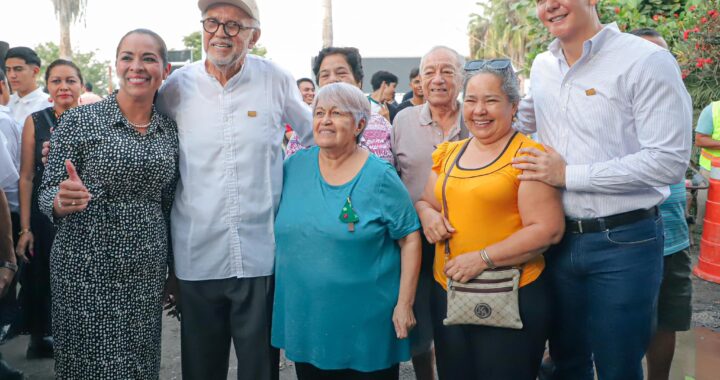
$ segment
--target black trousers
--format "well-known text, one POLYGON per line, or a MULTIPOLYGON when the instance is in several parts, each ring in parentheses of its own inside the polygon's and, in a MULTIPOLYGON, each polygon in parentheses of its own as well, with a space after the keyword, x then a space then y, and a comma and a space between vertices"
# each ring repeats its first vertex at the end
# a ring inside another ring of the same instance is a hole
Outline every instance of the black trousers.
POLYGON ((23 321, 21 331, 30 334, 34 338, 40 338, 51 335, 51 299, 50 276, 50 255, 55 235, 55 228, 49 219, 39 213, 32 215, 31 221, 34 237, 34 256, 28 256, 29 262, 23 266, 19 280, 21 285, 19 297, 23 321))
POLYGON ((226 380, 228 371, 230 343, 232 339, 238 363, 237 380, 277 380, 279 376, 279 351, 270 345, 270 331, 274 290, 274 276, 250 278, 236 278, 202 281, 189 281, 179 280, 179 288, 181 299, 181 324, 182 374, 184 380, 226 380))
POLYGON ((309 363, 295 362, 297 379, 300 380, 395 380, 399 379, 399 364, 386 369, 370 372, 362 372, 350 369, 338 370, 322 370, 309 363))
POLYGON ((549 332, 551 319, 548 288, 545 277, 542 273, 537 280, 519 290, 520 313, 524 328, 520 330, 473 325, 462 325, 444 326, 442 321, 446 317, 447 305, 446 292, 436 281, 432 294, 432 310, 437 367, 440 380, 535 380, 540 366, 549 332))

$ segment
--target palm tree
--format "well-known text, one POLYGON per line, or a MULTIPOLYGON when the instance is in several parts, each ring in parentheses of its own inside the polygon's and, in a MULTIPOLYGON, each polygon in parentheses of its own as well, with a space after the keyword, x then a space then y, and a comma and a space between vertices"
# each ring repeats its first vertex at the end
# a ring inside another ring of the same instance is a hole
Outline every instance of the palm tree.
POLYGON ((60 58, 67 59, 71 59, 72 53, 70 34, 70 25, 83 16, 86 6, 87 0, 52 0, 54 7, 56 16, 60 24, 60 42, 59 46, 60 50, 60 58))
POLYGON ((323 48, 329 47, 333 45, 333 37, 332 14, 332 0, 323 0, 323 7, 324 11, 323 22, 323 30, 322 34, 323 42, 323 48))

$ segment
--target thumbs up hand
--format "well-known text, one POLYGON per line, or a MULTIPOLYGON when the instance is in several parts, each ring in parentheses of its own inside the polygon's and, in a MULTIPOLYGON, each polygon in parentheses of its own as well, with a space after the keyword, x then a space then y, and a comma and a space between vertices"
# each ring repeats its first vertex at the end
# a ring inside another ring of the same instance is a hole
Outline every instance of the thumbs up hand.
POLYGON ((60 183, 58 192, 55 198, 54 205, 54 212, 56 216, 61 217, 77 212, 82 211, 86 208, 91 198, 91 195, 83 183, 78 174, 74 165, 70 160, 66 160, 65 164, 68 175, 68 179, 60 183))

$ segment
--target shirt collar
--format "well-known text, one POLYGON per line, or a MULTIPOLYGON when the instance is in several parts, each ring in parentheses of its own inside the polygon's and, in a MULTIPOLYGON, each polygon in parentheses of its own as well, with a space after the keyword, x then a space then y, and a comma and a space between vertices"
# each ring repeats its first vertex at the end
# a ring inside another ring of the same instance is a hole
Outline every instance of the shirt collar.
MULTIPOLYGON (((609 24, 604 25, 602 29, 595 35, 591 39, 587 40, 583 43, 583 56, 591 55, 595 55, 611 40, 621 33, 616 23, 614 22, 609 24)), ((556 38, 549 46, 548 50, 559 60, 564 62, 565 58, 560 41, 556 38)))
MULTIPOLYGON (((468 136, 466 128, 464 126, 462 111, 462 105, 458 100, 457 104, 458 110, 458 116, 455 125, 446 138, 451 139, 457 135, 461 138, 464 138, 468 136)), ((421 126, 431 126, 433 123, 431 111, 429 106, 429 102, 425 101, 423 104, 418 117, 418 120, 421 126)))
POLYGON ((43 88, 38 87, 30 93, 23 97, 21 97, 15 93, 16 97, 16 102, 18 103, 27 104, 36 100, 42 97, 49 98, 49 95, 44 93, 45 92, 41 89, 43 88))

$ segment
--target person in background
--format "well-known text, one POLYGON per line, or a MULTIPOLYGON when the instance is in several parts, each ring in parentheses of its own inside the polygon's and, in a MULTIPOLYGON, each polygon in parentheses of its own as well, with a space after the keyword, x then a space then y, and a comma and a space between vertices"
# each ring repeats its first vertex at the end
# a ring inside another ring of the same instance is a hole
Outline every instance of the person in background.
POLYGON ((523 171, 521 181, 539 181, 561 190, 567 226, 562 241, 547 252, 547 272, 554 302, 553 327, 549 338, 550 353, 555 366, 554 379, 590 380, 597 376, 601 379, 643 379, 642 359, 653 336, 657 310, 657 299, 663 275, 663 223, 656 206, 664 201, 669 193, 668 187, 684 179, 691 148, 692 102, 682 80, 679 66, 670 51, 619 30, 616 23, 602 25, 595 0, 537 0, 536 7, 538 18, 556 39, 533 62, 530 74, 531 90, 521 102, 515 126, 522 133, 535 134, 546 150, 526 149, 513 162, 514 167, 523 171))
POLYGON ((309 106, 311 105, 315 95, 315 85, 311 79, 307 78, 299 78, 296 82, 302 96, 304 102, 309 106))
MULTIPOLYGON (((315 85, 311 79, 307 78, 301 78, 296 81, 299 90, 302 96, 303 101, 310 107, 314 98, 315 94, 315 85)), ((286 149, 288 143, 292 137, 293 131, 291 125, 287 124, 283 141, 283 148, 286 149)))
POLYGON ((14 92, 8 105, 15 120, 22 127, 27 117, 32 113, 46 108, 51 106, 46 93, 38 86, 37 81, 41 66, 41 61, 35 51, 27 47, 14 47, 9 49, 5 57, 6 73, 11 87, 14 92))
POLYGON ((78 104, 81 105, 86 105, 95 103, 103 99, 103 98, 93 92, 93 85, 89 82, 85 82, 83 88, 83 92, 79 99, 78 104))
POLYGON ((272 329, 272 344, 286 351, 287 357, 294 361, 298 380, 339 379, 373 380, 398 379, 398 363, 410 359, 408 333, 415 324, 412 308, 420 263, 420 225, 408 194, 392 166, 358 146, 358 140, 370 116, 370 106, 361 90, 355 85, 341 82, 324 85, 318 93, 313 110, 313 132, 317 146, 297 153, 285 161, 283 192, 275 223, 277 251, 276 260, 276 289, 272 329))
POLYGON ((42 214, 38 206, 38 193, 45 167, 41 160, 41 152, 43 143, 50 140, 52 132, 57 126, 59 117, 67 110, 78 106, 83 79, 80 69, 72 62, 65 60, 56 60, 49 65, 44 76, 53 106, 31 114, 26 121, 23 129, 20 174, 20 235, 16 247, 17 258, 26 264, 21 280, 22 287, 20 298, 23 311, 23 332, 30 333, 31 337, 26 355, 27 359, 48 358, 53 357, 53 343, 51 331, 50 253, 55 236, 55 228, 51 220, 42 214))
MULTIPOLYGON (((329 47, 321 50, 315 59, 312 69, 320 89, 329 83, 343 82, 353 85, 361 89, 364 75, 362 65, 362 58, 357 48, 351 47, 329 47)), ((391 125, 387 119, 377 113, 371 113, 358 144, 384 160, 394 165, 395 162, 391 146, 391 125)), ((289 157, 305 147, 300 144, 296 136, 293 136, 288 144, 286 155, 289 157)))
MULTIPOLYGON (((686 206, 686 197, 685 180, 670 186, 670 195, 659 207, 662 219, 665 238, 664 243, 663 276, 658 301, 657 328, 646 353, 648 380, 668 380, 675 350, 676 332, 690 330, 692 315, 692 290, 689 230, 685 214, 686 206)), ((650 28, 631 30, 630 34, 643 38, 663 48, 668 49, 667 41, 655 30, 650 28)))
MULTIPOLYGON (((170 71, 165 43, 159 35, 146 29, 136 29, 124 35, 117 46, 115 67, 120 89, 102 101, 89 105, 66 110, 52 134, 50 154, 38 196, 39 209, 57 225, 57 234, 52 246, 50 267, 52 291, 52 329, 54 340, 55 371, 58 379, 158 379, 161 349, 160 344, 164 290, 172 257, 169 231, 170 213, 178 177, 178 136, 175 122, 155 109, 154 102, 157 91, 170 71)), ((80 90, 77 82, 73 90, 61 88, 69 85, 61 83, 57 91, 66 94, 64 106, 74 105, 80 90)), ((52 69, 50 75, 62 76, 64 82, 78 74, 67 64, 52 69)))
MULTIPOLYGON (((10 155, 11 161, 16 168, 16 171, 19 171, 20 161, 20 154, 21 134, 22 126, 15 121, 7 104, 9 103, 11 96, 7 78, 4 72, 0 68, 0 133, 5 134, 7 149, 10 155)), ((18 190, 17 183, 13 184, 7 184, 5 189, 5 194, 12 214, 19 214, 19 209, 18 190)))
POLYGON ((391 123, 393 123, 396 115, 402 110, 406 108, 423 104, 425 102, 423 93, 422 84, 422 77, 421 79, 419 68, 413 68, 410 73, 410 84, 412 96, 410 99, 405 100, 396 107, 393 108, 391 114, 391 123))
MULTIPOLYGON (((456 141, 468 137, 468 131, 460 122, 459 110, 460 106, 456 99, 462 88, 464 58, 454 50, 446 47, 434 47, 422 57, 420 75, 416 69, 414 79, 420 80, 420 93, 433 94, 426 103, 406 108, 396 116, 392 132, 392 147, 398 173, 409 193, 414 204, 419 201, 432 167, 432 153, 436 147, 445 141, 456 141), (451 118, 444 118, 449 113, 451 118)), ((433 366, 434 358, 432 347, 433 334, 430 297, 432 288, 432 265, 436 247, 422 236, 422 263, 414 309, 417 325, 410 335, 414 370, 418 380, 433 379, 435 371, 433 366)))
POLYGON ((381 70, 373 74, 371 78, 371 84, 373 92, 368 96, 371 106, 371 112, 379 114, 390 121, 391 110, 395 107, 392 103, 394 102, 395 91, 398 81, 398 77, 390 72, 381 70))
MULTIPOLYGON (((11 97, 9 81, 4 72, 0 68, 0 132, 4 137, 5 143, 3 147, 9 154, 7 163, 13 165, 15 172, 19 171, 20 159, 20 138, 22 126, 16 122, 7 106, 11 97)), ((0 341, 7 341, 20 333, 20 325, 21 311, 18 301, 16 285, 20 276, 14 276, 12 281, 9 285, 9 289, 5 297, 0 298, 0 341)), ((20 226, 19 219, 18 181, 4 183, 3 188, 11 215, 13 242, 17 239, 20 226)))
MULTIPOLYGON (((13 236, 12 225, 9 206, 3 190, 8 184, 17 183, 18 179, 18 175, 17 170, 12 162, 11 156, 8 150, 6 136, 0 132, 0 298, 3 298, 12 288, 13 280, 18 269, 15 255, 13 247, 13 236)), ((14 368, 6 361, 2 358, 2 353, 0 353, 0 379, 7 380, 21 380, 25 377, 22 372, 14 368)))

